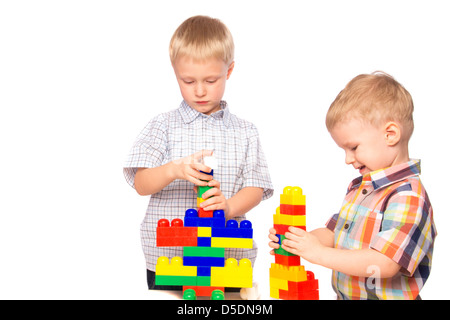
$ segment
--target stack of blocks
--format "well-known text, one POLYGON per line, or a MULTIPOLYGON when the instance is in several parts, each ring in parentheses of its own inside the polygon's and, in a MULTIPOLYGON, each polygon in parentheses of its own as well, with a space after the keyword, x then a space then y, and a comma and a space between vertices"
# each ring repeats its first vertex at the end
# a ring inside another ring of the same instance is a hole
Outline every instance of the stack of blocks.
MULTIPOLYGON (((319 300, 318 280, 314 278, 314 274, 310 271, 306 271, 301 264, 299 256, 290 253, 282 249, 280 245, 279 249, 275 249, 275 263, 271 263, 270 274, 270 296, 275 299, 294 300, 319 300)), ((302 193, 302 189, 298 187, 291 187, 289 186, 284 188, 283 192, 280 196, 280 206, 276 209, 276 213, 273 217, 274 225, 280 244, 285 238, 285 234, 290 226, 302 229, 306 231, 306 222, 305 197, 302 193)))
POLYGON ((225 248, 253 248, 253 229, 250 221, 244 220, 239 223, 235 220, 225 221, 224 210, 206 211, 199 207, 204 200, 201 196, 211 187, 198 187, 197 204, 199 208, 186 210, 184 220, 174 219, 171 223, 166 219, 159 219, 157 229, 157 246, 178 246, 183 247, 183 257, 173 257, 170 262, 167 257, 158 257, 155 273, 155 285, 172 285, 183 286, 183 299, 194 299, 198 296, 211 296, 211 298, 220 300, 224 299, 224 287, 252 288, 252 267, 250 259, 241 259, 238 264, 237 259, 231 258, 225 260, 225 248))

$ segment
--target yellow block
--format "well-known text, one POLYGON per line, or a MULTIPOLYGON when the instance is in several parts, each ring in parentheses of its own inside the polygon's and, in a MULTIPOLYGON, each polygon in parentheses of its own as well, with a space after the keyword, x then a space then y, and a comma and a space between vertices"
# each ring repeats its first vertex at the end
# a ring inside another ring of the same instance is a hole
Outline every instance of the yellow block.
POLYGON ((271 290, 273 288, 285 290, 288 290, 288 280, 284 279, 282 279, 270 277, 270 286, 271 290))
POLYGON ((183 261, 181 257, 173 257, 170 264, 168 258, 164 256, 158 258, 156 266, 155 273, 157 275, 183 276, 197 276, 197 267, 193 266, 183 266, 183 261))
POLYGON ((302 205, 306 205, 305 197, 302 192, 301 188, 296 186, 294 187, 288 186, 283 189, 283 194, 280 195, 280 204, 302 205))
POLYGON ((198 233, 198 237, 211 237, 211 227, 197 227, 198 233))
POLYGON ((307 279, 307 274, 305 270, 304 266, 284 266, 280 264, 272 263, 269 271, 270 273, 270 278, 284 279, 285 280, 296 282, 306 281, 307 279))
POLYGON ((279 299, 279 289, 274 288, 270 288, 270 297, 275 299, 279 299))
POLYGON ((211 240, 211 247, 230 248, 253 248, 253 239, 249 238, 230 238, 212 237, 211 240))
POLYGON ((230 258, 225 261, 225 267, 211 267, 211 286, 224 287, 232 287, 251 288, 253 283, 252 278, 252 268, 251 261, 245 258, 240 260, 238 264, 236 259, 230 258))
POLYGON ((202 198, 198 198, 197 196, 197 207, 200 207, 200 204, 206 200, 202 198))
POLYGON ((274 224, 288 225, 291 226, 306 226, 306 215, 289 215, 279 214, 279 208, 278 206, 277 211, 277 212, 273 217, 274 224))

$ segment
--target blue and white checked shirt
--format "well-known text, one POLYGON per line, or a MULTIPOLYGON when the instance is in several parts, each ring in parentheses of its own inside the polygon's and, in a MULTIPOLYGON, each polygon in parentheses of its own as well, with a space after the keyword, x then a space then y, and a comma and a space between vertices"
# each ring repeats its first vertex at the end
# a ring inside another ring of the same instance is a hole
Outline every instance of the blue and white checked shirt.
MULTIPOLYGON (((139 135, 129 154, 124 166, 124 174, 128 183, 134 187, 134 178, 138 168, 144 167, 148 168, 160 166, 169 162, 185 157, 202 150, 214 150, 214 155, 218 161, 218 167, 214 172, 214 179, 220 182, 222 192, 227 199, 231 197, 244 187, 259 187, 264 189, 263 200, 267 199, 273 195, 273 188, 264 154, 259 139, 257 128, 250 122, 240 119, 231 113, 225 101, 221 101, 221 110, 209 115, 205 115, 191 108, 184 100, 178 109, 157 116, 149 122, 139 135)), ((157 259, 161 256, 173 257, 182 255, 182 247, 156 247, 156 229, 158 220, 164 218, 170 220, 177 218, 184 219, 184 213, 188 209, 197 207, 196 198, 192 183, 184 180, 175 180, 161 191, 151 196, 145 218, 141 225, 141 238, 148 269, 154 271, 157 259)), ((254 263, 257 252, 256 243, 253 249, 226 249, 226 258, 231 257, 238 259, 248 258, 254 263)), ((244 215, 235 219, 239 221, 245 219, 244 215)))

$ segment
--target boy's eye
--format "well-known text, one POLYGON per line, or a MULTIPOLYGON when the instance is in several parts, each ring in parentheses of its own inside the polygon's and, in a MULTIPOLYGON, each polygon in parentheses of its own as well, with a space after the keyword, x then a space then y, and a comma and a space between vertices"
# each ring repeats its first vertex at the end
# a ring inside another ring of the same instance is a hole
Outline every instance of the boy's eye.
POLYGON ((355 146, 350 150, 355 151, 356 151, 356 150, 358 146, 355 146))
POLYGON ((184 83, 189 84, 193 84, 194 82, 195 81, 187 80, 183 80, 184 83))
POLYGON ((206 82, 211 84, 216 82, 218 80, 207 80, 206 82))

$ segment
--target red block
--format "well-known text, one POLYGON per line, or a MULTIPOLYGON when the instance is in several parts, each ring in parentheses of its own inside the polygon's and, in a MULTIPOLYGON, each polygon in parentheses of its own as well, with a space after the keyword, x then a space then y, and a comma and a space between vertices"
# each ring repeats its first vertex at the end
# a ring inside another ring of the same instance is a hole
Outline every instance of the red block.
POLYGON ((293 256, 288 256, 277 254, 275 254, 275 263, 280 264, 286 266, 300 266, 300 256, 295 255, 293 256))
MULTIPOLYGON (((282 235, 286 235, 284 234, 290 230, 287 229, 291 226, 288 225, 274 224, 274 227, 276 231, 276 234, 282 235)), ((306 226, 302 226, 298 227, 298 226, 296 227, 302 229, 306 231, 306 226)))
POLYGON ((306 206, 304 205, 294 205, 284 204, 280 204, 280 214, 293 215, 305 215, 306 213, 306 206))
POLYGON ((313 280, 309 280, 300 282, 296 282, 288 281, 288 288, 289 292, 305 292, 314 290, 318 290, 318 281, 319 280, 315 279, 313 280))
POLYGON ((220 287, 202 286, 183 286, 183 292, 188 289, 192 289, 196 292, 196 296, 198 297, 200 296, 207 297, 211 296, 212 291, 216 290, 220 290, 224 292, 224 287, 220 287))
POLYGON ((212 218, 213 216, 213 212, 215 211, 210 210, 206 211, 202 208, 198 208, 198 217, 205 217, 212 218))
POLYGON ((156 244, 158 247, 163 246, 197 246, 198 232, 196 227, 184 227, 181 219, 173 219, 170 227, 168 219, 162 219, 158 221, 158 225, 156 229, 156 244))

